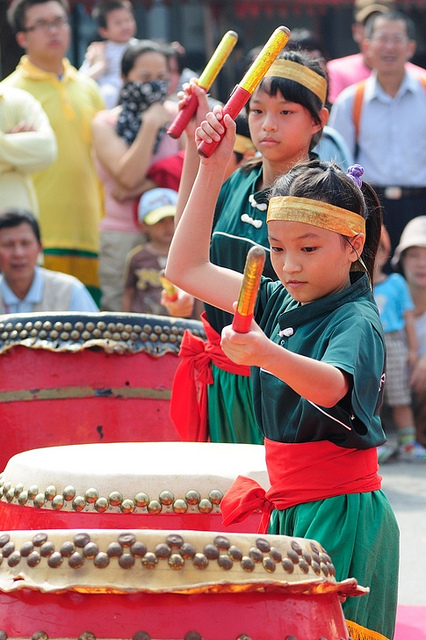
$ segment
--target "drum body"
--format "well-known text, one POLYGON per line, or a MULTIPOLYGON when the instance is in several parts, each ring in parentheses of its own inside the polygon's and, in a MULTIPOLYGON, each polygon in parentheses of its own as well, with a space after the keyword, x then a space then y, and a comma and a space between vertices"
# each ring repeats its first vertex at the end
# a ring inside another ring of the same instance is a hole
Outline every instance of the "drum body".
MULTIPOLYGON (((173 442, 135 442, 74 445, 25 451, 12 457, 0 477, 0 520, 2 529, 50 529, 75 528, 166 529, 223 530, 220 506, 223 496, 238 475, 250 476, 267 489, 269 485, 263 445, 173 442)), ((254 532, 258 530, 260 514, 254 513, 242 523, 234 525, 226 530, 254 532)))
POLYGON ((365 591, 352 578, 337 584, 331 559, 323 548, 315 541, 283 536, 259 536, 251 534, 224 534, 188 531, 173 532, 128 530, 124 533, 110 530, 68 531, 8 531, 0 535, 3 562, 0 566, 0 636, 5 638, 38 639, 77 638, 84 640, 107 638, 145 640, 282 640, 292 638, 299 640, 345 640, 349 638, 340 603, 341 597, 362 595, 365 591))
POLYGON ((178 353, 183 333, 187 328, 197 335, 204 335, 200 321, 134 314, 110 314, 50 313, 46 314, 20 314, 0 317, 0 413, 2 428, 2 446, 0 450, 0 469, 18 452, 39 447, 71 444, 124 441, 175 441, 181 439, 169 417, 169 404, 174 373, 179 362, 178 353))

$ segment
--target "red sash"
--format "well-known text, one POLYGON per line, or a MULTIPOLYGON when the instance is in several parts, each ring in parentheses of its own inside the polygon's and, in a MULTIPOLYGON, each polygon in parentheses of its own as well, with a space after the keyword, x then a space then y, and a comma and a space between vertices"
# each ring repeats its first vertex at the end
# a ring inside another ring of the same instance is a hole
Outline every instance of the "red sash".
POLYGON ((225 355, 220 346, 220 335, 212 328, 203 312, 200 317, 203 323, 207 338, 206 342, 194 335, 188 329, 184 333, 179 354, 181 360, 176 371, 173 382, 170 407, 170 416, 179 434, 184 441, 204 441, 208 440, 207 423, 207 385, 214 383, 210 365, 211 361, 218 367, 224 370, 237 375, 250 376, 250 367, 235 364, 225 355))
POLYGON ((265 512, 258 532, 267 533, 270 515, 274 509, 283 510, 298 504, 316 501, 340 495, 375 491, 381 488, 381 477, 378 473, 377 451, 375 447, 365 450, 343 448, 326 441, 287 444, 265 439, 266 461, 271 487, 267 492, 256 481, 239 475, 224 497, 221 503, 223 522, 226 526, 243 520, 256 509, 265 512))

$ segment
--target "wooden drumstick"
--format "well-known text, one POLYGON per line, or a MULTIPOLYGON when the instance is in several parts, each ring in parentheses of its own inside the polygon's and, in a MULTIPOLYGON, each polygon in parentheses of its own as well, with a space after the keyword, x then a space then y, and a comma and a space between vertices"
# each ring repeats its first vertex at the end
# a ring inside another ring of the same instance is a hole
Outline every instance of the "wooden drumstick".
POLYGON ((236 332, 245 333, 249 331, 252 319, 259 286, 265 260, 265 250, 260 246, 254 246, 249 251, 247 255, 243 278, 236 310, 232 323, 232 327, 236 332))
MULTIPOLYGON (((238 34, 234 31, 228 31, 223 37, 196 83, 207 92, 217 76, 234 47, 238 39, 238 34)), ((198 105, 198 99, 193 92, 184 107, 181 109, 173 122, 167 130, 167 133, 173 138, 179 138, 182 134, 190 120, 195 113, 198 105)))
MULTIPOLYGON (((229 114, 234 120, 240 112, 255 90, 290 37, 290 30, 284 26, 279 26, 273 33, 259 54, 246 73, 241 81, 235 88, 223 109, 223 114, 229 114)), ((210 142, 202 141, 198 147, 198 153, 205 157, 209 157, 219 144, 220 140, 210 142)))

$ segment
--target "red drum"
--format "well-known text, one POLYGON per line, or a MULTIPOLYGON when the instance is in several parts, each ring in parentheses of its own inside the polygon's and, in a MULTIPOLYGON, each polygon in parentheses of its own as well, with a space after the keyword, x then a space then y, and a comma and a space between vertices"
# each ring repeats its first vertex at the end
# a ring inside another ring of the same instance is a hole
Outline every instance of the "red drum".
MULTIPOLYGON (((47 529, 80 528, 163 529, 223 530, 220 504, 224 494, 238 475, 248 476, 258 481, 266 490, 269 486, 263 445, 173 442, 111 443, 63 446, 25 451, 12 457, 0 477, 0 515, 1 529, 47 529)), ((257 532, 261 514, 255 513, 242 523, 227 527, 227 531, 257 532)))
POLYGON ((366 591, 352 579, 336 583, 332 561, 320 544, 311 540, 281 536, 183 531, 174 532, 129 530, 80 530, 16 531, 0 533, 2 560, 0 567, 0 638, 39 639, 67 639, 200 640, 347 640, 349 636, 340 603, 341 597, 362 595, 366 591))
POLYGON ((195 335, 204 336, 201 321, 138 314, 82 313, 48 313, 0 316, 0 413, 2 428, 2 445, 0 451, 0 470, 13 454, 37 447, 97 442, 181 440, 169 417, 169 405, 172 383, 179 360, 177 356, 184 331, 189 328, 195 335))

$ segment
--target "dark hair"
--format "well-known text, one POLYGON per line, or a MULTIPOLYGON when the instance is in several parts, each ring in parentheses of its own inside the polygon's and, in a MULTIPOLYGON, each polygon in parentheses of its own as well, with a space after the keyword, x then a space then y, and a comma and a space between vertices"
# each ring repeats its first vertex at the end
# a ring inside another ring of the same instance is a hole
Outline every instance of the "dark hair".
POLYGON ((130 0, 101 0, 95 4, 93 9, 91 15, 96 24, 97 28, 107 28, 107 16, 113 11, 123 9, 127 9, 133 16, 133 8, 130 0))
POLYGON ((0 210, 0 231, 3 229, 13 228, 25 223, 30 226, 38 242, 41 243, 41 238, 40 229, 37 221, 33 214, 26 210, 14 208, 6 208, 0 210))
POLYGON ((406 27, 407 36, 409 40, 416 40, 416 30, 414 22, 410 17, 399 11, 394 10, 390 11, 386 11, 385 13, 376 13, 371 16, 367 21, 365 27, 365 38, 370 39, 374 32, 376 20, 380 18, 384 19, 386 21, 401 21, 405 23, 406 27))
MULTIPOLYGON (((380 239, 382 224, 382 209, 376 194, 368 183, 363 182, 361 190, 350 176, 343 172, 336 163, 317 160, 313 160, 306 163, 301 163, 292 168, 289 172, 275 181, 270 190, 270 197, 291 195, 320 201, 354 212, 364 217, 366 221, 366 238, 364 247, 361 257, 366 267, 371 280, 373 276, 374 263, 380 239)), ((350 238, 345 237, 349 243, 350 238)))
POLYGON ((167 63, 172 58, 176 60, 178 73, 181 75, 186 65, 186 52, 182 45, 176 41, 169 43, 163 43, 163 49, 167 59, 167 63))
POLYGON ((129 73, 133 68, 138 57, 148 52, 153 52, 160 53, 165 59, 167 62, 167 56, 163 45, 151 40, 140 40, 136 43, 131 45, 124 52, 121 63, 121 72, 126 79, 129 73))
MULTIPOLYGON (((13 0, 7 12, 7 18, 10 25, 15 34, 25 30, 26 26, 25 22, 27 9, 33 6, 41 4, 45 4, 52 0, 13 0)), ((53 0, 63 7, 66 13, 69 14, 69 5, 67 0, 53 0)))
MULTIPOLYGON (((279 92, 286 100, 300 104, 307 109, 316 124, 321 124, 320 112, 324 105, 322 103, 319 97, 307 88, 295 81, 280 77, 270 76, 263 79, 258 88, 271 96, 276 96, 279 92)), ((297 63, 310 69, 322 77, 327 79, 325 70, 318 59, 310 58, 301 52, 297 51, 285 51, 279 58, 297 63)), ((309 152, 318 144, 322 134, 322 129, 313 135, 310 143, 309 152)), ((245 108, 249 113, 250 105, 250 100, 245 108)))

